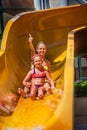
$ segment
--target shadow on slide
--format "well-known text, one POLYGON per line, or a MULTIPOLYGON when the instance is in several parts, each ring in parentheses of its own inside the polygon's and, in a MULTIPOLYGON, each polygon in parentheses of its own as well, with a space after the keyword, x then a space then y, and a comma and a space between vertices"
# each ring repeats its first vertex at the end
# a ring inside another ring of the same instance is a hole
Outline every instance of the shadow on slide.
POLYGON ((72 130, 73 126, 73 110, 74 84, 73 86, 74 78, 74 51, 76 56, 81 55, 86 55, 87 49, 86 40, 87 40, 86 36, 87 32, 86 26, 87 22, 87 15, 86 11, 87 9, 87 5, 78 5, 76 6, 67 7, 61 8, 51 9, 39 11, 28 12, 19 14, 14 17, 8 22, 4 32, 1 45, 0 56, 0 128, 4 130, 14 129, 21 130, 19 129, 28 130, 72 130), (55 89, 52 95, 48 95, 46 93, 43 100, 32 100, 29 98, 23 98, 18 95, 17 89, 19 87, 23 88, 22 82, 25 76, 29 70, 31 65, 30 50, 28 42, 28 36, 30 32, 34 38, 34 47, 40 41, 44 41, 48 48, 46 57, 51 61, 52 67, 52 77, 56 82, 56 88, 63 90, 63 94, 61 96, 55 89), (85 47, 81 46, 84 44, 85 47))

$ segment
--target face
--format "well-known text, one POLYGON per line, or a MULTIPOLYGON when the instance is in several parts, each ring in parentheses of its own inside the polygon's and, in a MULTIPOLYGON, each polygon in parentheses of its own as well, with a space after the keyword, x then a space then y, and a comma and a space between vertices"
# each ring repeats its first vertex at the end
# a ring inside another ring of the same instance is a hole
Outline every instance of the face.
POLYGON ((34 64, 36 68, 38 68, 42 67, 42 58, 38 56, 34 58, 34 64))
POLYGON ((47 49, 45 45, 43 44, 39 44, 38 48, 37 49, 37 53, 42 56, 44 57, 46 53, 47 49))

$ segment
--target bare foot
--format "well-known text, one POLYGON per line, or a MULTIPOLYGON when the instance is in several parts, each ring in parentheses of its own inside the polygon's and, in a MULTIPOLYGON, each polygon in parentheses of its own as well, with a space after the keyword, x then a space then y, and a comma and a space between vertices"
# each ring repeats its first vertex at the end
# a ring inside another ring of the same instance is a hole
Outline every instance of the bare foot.
POLYGON ((38 95, 39 100, 40 99, 43 99, 43 95, 38 95))
POLYGON ((26 98, 26 94, 22 88, 18 88, 18 93, 24 98, 26 98))

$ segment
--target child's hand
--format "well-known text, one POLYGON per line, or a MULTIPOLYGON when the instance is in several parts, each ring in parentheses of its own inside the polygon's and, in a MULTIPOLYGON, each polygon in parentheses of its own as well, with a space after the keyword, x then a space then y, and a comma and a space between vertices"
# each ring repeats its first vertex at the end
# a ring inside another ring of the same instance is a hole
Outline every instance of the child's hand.
POLYGON ((28 42, 30 42, 30 44, 33 40, 33 38, 30 33, 29 36, 28 42))
POLYGON ((55 86, 51 86, 51 89, 54 90, 55 86))

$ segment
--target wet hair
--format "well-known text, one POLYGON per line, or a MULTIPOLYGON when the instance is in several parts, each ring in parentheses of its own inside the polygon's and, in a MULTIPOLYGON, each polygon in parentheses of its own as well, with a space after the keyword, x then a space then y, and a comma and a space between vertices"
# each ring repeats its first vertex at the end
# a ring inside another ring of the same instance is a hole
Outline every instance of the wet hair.
POLYGON ((44 42, 40 41, 37 45, 36 49, 37 48, 41 45, 39 44, 41 44, 45 46, 47 48, 46 44, 44 42))

